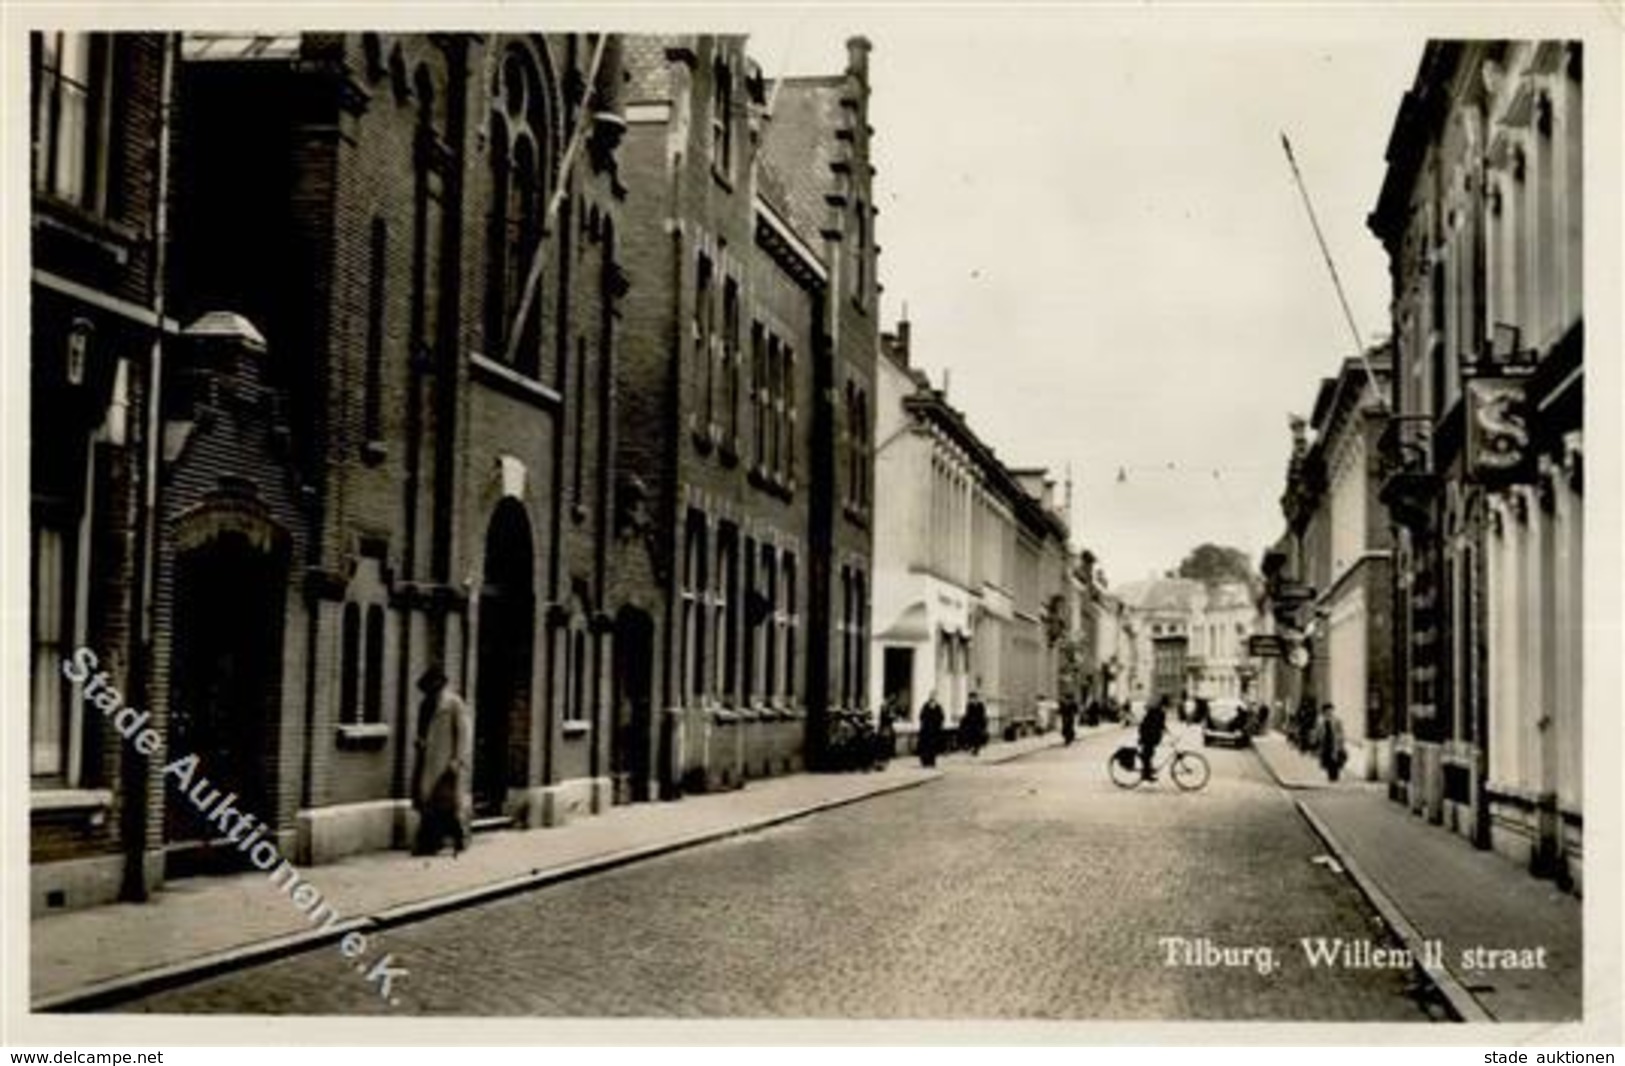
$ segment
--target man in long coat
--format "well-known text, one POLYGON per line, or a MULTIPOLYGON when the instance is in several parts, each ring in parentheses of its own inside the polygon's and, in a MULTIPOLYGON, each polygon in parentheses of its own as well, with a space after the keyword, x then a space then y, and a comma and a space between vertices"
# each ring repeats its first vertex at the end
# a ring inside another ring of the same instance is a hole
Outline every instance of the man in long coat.
POLYGON ((420 816, 415 853, 427 855, 437 854, 450 836, 455 853, 467 846, 472 822, 473 719, 467 704, 449 688, 446 676, 438 666, 431 666, 417 682, 423 697, 418 718, 418 768, 414 778, 414 804, 420 816))
POLYGON ((975 757, 988 740, 988 721, 986 708, 978 692, 973 690, 970 694, 965 711, 960 723, 960 744, 975 757))
POLYGON ((917 750, 922 766, 933 767, 942 744, 945 718, 943 708, 937 700, 935 692, 932 692, 921 710, 919 728, 917 739, 917 750))

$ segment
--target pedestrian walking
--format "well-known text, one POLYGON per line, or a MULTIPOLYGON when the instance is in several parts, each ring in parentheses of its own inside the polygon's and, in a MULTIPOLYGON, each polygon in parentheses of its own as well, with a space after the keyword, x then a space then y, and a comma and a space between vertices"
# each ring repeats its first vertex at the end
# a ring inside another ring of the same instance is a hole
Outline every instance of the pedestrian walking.
POLYGON ((1320 724, 1319 751, 1321 764, 1331 782, 1336 782, 1348 758, 1345 742, 1344 726, 1332 703, 1323 704, 1320 724))
POLYGON ((418 765, 414 780, 414 804, 419 814, 419 826, 414 852, 421 855, 436 855, 450 837, 455 855, 468 845, 472 820, 472 777, 473 719, 467 704, 449 688, 447 677, 438 665, 429 666, 417 683, 423 698, 419 710, 417 745, 418 765))
POLYGON ((944 712, 933 690, 921 710, 917 742, 917 751, 922 766, 929 767, 934 766, 943 742, 944 712))
POLYGON ((1141 773, 1144 780, 1154 780, 1156 776, 1153 767, 1153 757, 1157 748, 1160 744, 1167 726, 1166 711, 1168 697, 1165 695, 1149 705, 1139 724, 1138 737, 1141 760, 1141 773))
POLYGON ((1076 735, 1076 722, 1078 715, 1078 703, 1070 693, 1062 697, 1059 710, 1064 745, 1070 746, 1074 742, 1076 735))
POLYGON ((895 723, 901 698, 894 692, 885 699, 879 712, 877 727, 874 738, 874 763, 876 769, 884 769, 896 752, 896 738, 895 723))
POLYGON ((977 691, 971 690, 959 727, 959 736, 960 746, 969 750, 973 756, 977 756, 988 740, 988 727, 987 710, 977 691))

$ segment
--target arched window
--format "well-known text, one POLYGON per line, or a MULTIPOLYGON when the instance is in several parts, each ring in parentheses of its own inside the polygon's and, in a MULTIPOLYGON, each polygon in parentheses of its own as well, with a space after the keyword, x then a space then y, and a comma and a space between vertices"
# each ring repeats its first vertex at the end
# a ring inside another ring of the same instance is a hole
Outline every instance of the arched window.
POLYGON ((546 104, 534 61, 526 47, 513 43, 505 52, 493 97, 490 136, 492 203, 488 273, 487 345, 493 357, 504 358, 513 347, 513 367, 532 376, 540 371, 541 279, 531 293, 524 323, 515 323, 541 239, 550 166, 546 104), (512 344, 516 327, 519 335, 517 346, 512 344))

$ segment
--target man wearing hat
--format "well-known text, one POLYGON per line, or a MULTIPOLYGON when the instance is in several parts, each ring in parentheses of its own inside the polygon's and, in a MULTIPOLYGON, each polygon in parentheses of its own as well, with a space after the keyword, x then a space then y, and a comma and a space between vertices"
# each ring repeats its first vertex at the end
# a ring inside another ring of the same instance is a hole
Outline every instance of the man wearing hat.
POLYGON ((414 804, 420 815, 414 854, 437 855, 449 836, 456 854, 468 845, 472 820, 473 720, 467 704, 449 688, 447 676, 438 664, 429 666, 417 683, 423 698, 419 712, 417 741, 418 769, 414 779, 414 804))

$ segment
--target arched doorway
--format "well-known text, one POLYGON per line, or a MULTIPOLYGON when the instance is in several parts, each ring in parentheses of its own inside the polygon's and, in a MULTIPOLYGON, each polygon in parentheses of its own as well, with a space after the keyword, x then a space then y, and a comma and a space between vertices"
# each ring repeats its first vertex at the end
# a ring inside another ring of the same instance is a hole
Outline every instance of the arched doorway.
POLYGON ((648 614, 635 608, 625 607, 617 613, 614 640, 614 727, 612 737, 611 769, 615 803, 649 801, 654 739, 653 716, 652 659, 654 652, 654 625, 648 614))
POLYGON ((533 552, 529 520, 522 504, 511 496, 498 504, 488 528, 479 605, 477 690, 475 697, 474 800, 477 815, 503 815, 509 787, 525 784, 528 772, 535 602, 533 588, 533 552))
MULTIPOLYGON (((184 550, 176 559, 170 691, 169 758, 197 755, 193 786, 208 778, 208 791, 237 795, 236 808, 276 826, 275 785, 285 603, 285 563, 280 552, 244 531, 228 528, 184 550)), ((192 799, 170 786, 165 797, 166 840, 170 848, 166 874, 176 876, 240 866, 245 859, 239 849, 220 840, 224 834, 198 811, 192 799)))

